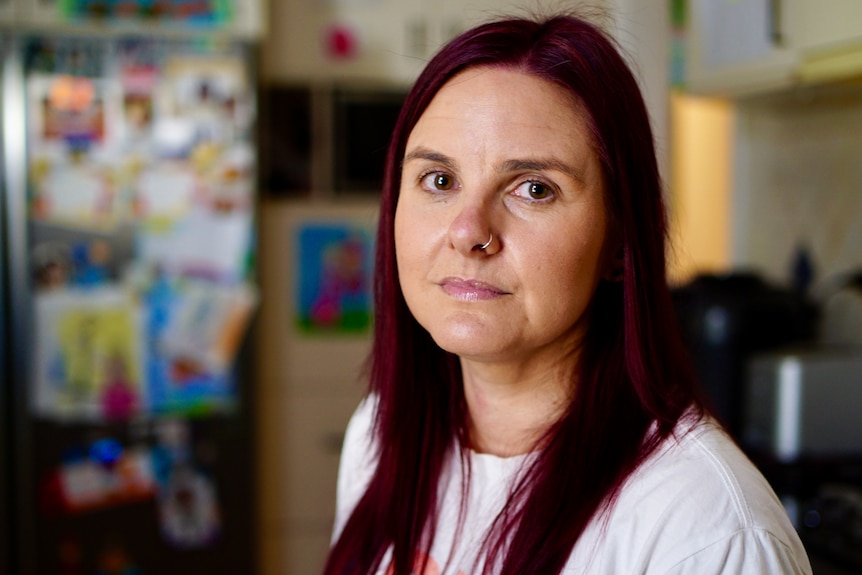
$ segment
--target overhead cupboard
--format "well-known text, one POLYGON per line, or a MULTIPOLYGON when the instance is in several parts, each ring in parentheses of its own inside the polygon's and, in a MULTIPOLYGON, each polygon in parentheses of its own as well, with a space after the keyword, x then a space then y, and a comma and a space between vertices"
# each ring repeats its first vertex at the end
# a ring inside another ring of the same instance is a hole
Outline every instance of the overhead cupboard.
POLYGON ((477 0, 272 0, 269 10, 269 27, 272 31, 265 42, 262 58, 262 73, 264 80, 274 82, 365 81, 410 86, 433 54, 446 42, 473 25, 501 15, 525 15, 535 11, 551 13, 557 10, 575 10, 610 20, 619 5, 628 4, 631 0, 477 0))
POLYGON ((750 95, 801 86, 839 81, 862 75, 862 2, 851 0, 687 0, 676 11, 684 40, 684 70, 682 82, 686 90, 696 93, 733 97, 750 95))

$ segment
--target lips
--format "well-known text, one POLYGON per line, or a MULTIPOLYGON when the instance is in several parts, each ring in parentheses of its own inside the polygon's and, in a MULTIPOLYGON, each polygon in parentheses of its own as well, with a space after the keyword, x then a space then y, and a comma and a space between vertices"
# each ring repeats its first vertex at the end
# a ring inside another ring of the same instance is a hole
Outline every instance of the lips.
POLYGON ((439 283, 446 294, 463 301, 484 301, 497 298, 507 294, 507 292, 491 284, 476 280, 465 279, 453 277, 448 277, 439 283))

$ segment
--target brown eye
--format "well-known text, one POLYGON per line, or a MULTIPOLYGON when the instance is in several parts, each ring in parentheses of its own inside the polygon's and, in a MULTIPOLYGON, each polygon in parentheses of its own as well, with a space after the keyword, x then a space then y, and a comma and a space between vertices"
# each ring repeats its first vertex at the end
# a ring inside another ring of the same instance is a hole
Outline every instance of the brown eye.
POLYGON ((434 187, 439 190, 443 190, 445 191, 451 189, 453 184, 453 181, 451 177, 445 174, 436 174, 433 179, 434 187))
POLYGON ((529 184, 528 193, 532 199, 545 199, 551 195, 550 189, 545 185, 539 182, 530 182, 529 184))
POLYGON ((439 172, 435 171, 425 173, 420 176, 420 186, 426 191, 433 194, 453 191, 459 188, 456 180, 451 174, 444 172, 439 172))

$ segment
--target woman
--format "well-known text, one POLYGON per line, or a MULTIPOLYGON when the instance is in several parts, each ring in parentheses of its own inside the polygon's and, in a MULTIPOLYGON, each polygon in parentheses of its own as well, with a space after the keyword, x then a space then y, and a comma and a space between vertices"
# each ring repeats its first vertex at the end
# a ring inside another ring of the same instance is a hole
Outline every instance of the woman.
POLYGON ((545 21, 507 20, 480 26, 453 40, 430 62, 407 97, 389 149, 377 244, 376 322, 369 395, 354 415, 345 439, 333 546, 325 570, 326 574, 418 574, 687 573, 811 573, 805 553, 773 491, 703 409, 676 330, 665 277, 666 222, 649 120, 635 80, 611 42, 594 27, 576 18, 558 16, 545 21))

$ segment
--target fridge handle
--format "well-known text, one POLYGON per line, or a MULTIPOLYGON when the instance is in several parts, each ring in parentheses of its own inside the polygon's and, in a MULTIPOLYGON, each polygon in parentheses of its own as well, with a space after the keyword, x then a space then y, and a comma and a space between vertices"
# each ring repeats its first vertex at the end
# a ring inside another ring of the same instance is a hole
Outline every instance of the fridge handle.
POLYGON ((11 501, 14 524, 11 561, 18 573, 34 573, 34 527, 32 515, 26 504, 34 498, 32 478, 27 475, 31 467, 25 459, 32 453, 29 434, 24 431, 30 416, 30 408, 27 389, 30 378, 30 367, 26 358, 30 357, 30 314, 31 305, 27 215, 27 142, 25 112, 25 73, 22 53, 24 40, 19 37, 5 37, 2 48, 2 108, 2 150, 4 202, 2 214, 5 231, 5 257, 7 280, 7 325, 10 341, 7 349, 11 374, 8 391, 10 427, 17 430, 10 447, 13 464, 8 480, 13 493, 11 501))

